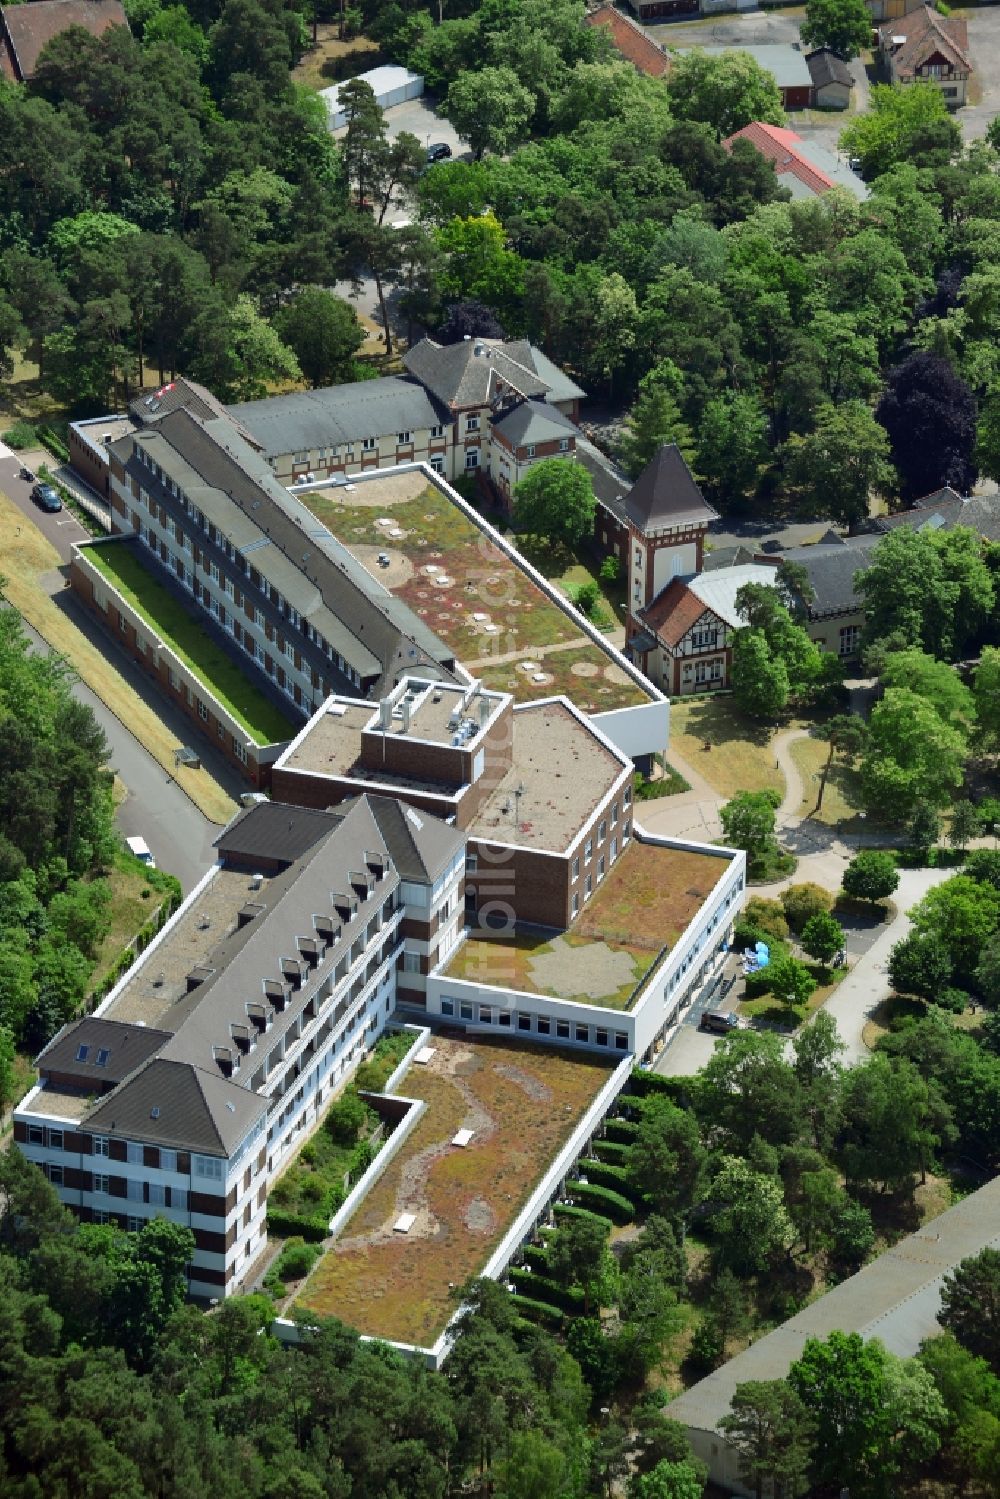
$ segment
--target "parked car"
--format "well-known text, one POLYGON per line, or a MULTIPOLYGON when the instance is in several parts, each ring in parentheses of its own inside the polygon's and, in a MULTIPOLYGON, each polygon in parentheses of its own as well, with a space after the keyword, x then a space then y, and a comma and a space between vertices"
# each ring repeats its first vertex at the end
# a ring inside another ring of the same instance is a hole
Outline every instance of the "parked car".
POLYGON ((156 868, 155 860, 149 847, 141 836, 130 836, 125 839, 126 845, 135 858, 150 868, 156 868))
POLYGON ((426 155, 427 162, 430 164, 451 158, 453 153, 451 147, 446 143, 441 142, 431 145, 428 149, 426 155))
POLYGON ((36 483, 31 492, 31 496, 34 502, 43 510, 50 513, 62 511, 63 505, 59 492, 52 486, 44 483, 36 483))
POLYGON ((700 1016, 699 1029, 708 1032, 725 1034, 739 1026, 738 1016, 730 1013, 719 1011, 706 1011, 700 1016))
POLYGON ((239 799, 240 805, 245 808, 249 808, 262 803, 266 803, 269 799, 265 794, 258 792, 245 792, 240 794, 239 799))

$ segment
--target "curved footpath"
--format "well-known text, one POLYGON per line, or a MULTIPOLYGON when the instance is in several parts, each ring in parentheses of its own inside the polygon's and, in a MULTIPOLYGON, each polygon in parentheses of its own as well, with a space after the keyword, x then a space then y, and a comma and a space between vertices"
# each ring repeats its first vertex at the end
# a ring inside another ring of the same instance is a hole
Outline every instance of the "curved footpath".
MULTIPOLYGON (((889 993, 887 966, 891 948, 911 930, 907 913, 930 889, 956 871, 949 869, 902 870, 894 900, 899 914, 886 925, 870 948, 859 957, 823 1008, 833 1017, 846 1048, 843 1059, 850 1066, 870 1055, 863 1041, 863 1029, 875 1008, 889 993)), ((868 839, 842 839, 836 830, 799 815, 805 789, 802 776, 791 755, 791 745, 808 735, 806 730, 787 730, 772 741, 776 759, 785 778, 786 792, 776 814, 777 830, 783 844, 798 856, 798 864, 793 876, 753 888, 754 894, 775 898, 788 884, 812 881, 833 891, 839 888, 846 863, 868 839)), ((669 760, 691 784, 690 791, 636 808, 636 820, 653 834, 706 841, 722 837, 718 811, 724 800, 692 766, 671 750, 669 760)), ((671 1053, 676 1051, 677 1071, 694 1072, 704 1063, 714 1042, 705 1036, 706 1046, 691 1046, 690 1027, 681 1025, 657 1062, 657 1071, 671 1072, 671 1053)))

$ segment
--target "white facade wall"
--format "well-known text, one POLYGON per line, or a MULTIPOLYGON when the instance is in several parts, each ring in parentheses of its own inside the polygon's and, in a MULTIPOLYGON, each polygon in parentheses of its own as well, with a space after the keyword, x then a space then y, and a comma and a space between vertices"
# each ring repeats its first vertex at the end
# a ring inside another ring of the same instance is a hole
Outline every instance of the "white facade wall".
POLYGON ((698 986, 721 965, 745 886, 745 856, 743 852, 644 836, 647 842, 707 853, 719 857, 720 868, 717 883, 681 938, 648 977, 642 994, 628 1012, 444 976, 439 969, 428 978, 427 1013, 496 1033, 563 1046, 579 1046, 606 1052, 633 1053, 642 1059, 652 1052, 698 986))

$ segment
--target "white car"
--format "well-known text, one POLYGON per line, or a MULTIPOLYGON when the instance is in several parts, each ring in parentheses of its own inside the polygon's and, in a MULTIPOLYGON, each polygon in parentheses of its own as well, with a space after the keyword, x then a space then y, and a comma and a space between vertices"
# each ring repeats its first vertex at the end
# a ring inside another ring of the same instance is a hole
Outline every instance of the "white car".
POLYGON ((156 868, 156 864, 151 851, 143 838, 139 836, 132 836, 125 839, 126 845, 135 858, 150 868, 156 868))

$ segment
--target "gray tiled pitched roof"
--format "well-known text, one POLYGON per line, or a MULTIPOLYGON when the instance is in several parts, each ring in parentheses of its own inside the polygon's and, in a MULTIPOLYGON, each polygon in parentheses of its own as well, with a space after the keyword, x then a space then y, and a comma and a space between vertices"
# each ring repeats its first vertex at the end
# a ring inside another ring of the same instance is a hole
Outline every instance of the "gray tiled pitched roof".
POLYGON ((810 618, 855 611, 862 607, 862 600, 855 590, 854 582, 855 574, 870 564, 871 554, 881 538, 877 535, 862 535, 836 545, 818 544, 788 549, 780 554, 780 561, 802 565, 807 573, 815 596, 809 607, 810 618))
POLYGON ((340 445, 397 432, 425 430, 449 421, 449 415, 418 381, 402 376, 390 376, 374 380, 288 394, 228 407, 229 415, 251 431, 268 458, 333 445, 340 445))
POLYGON ((214 1072, 161 1056, 153 1058, 105 1098, 84 1118, 84 1126, 94 1133, 149 1142, 172 1148, 225 1156, 231 1153, 258 1119, 267 1111, 268 1099, 226 1079, 214 1072))
POLYGON ((806 54, 806 61, 814 86, 818 88, 834 83, 853 88, 854 80, 849 67, 845 61, 829 48, 820 48, 806 54))
POLYGON ((440 345, 426 337, 405 354, 404 367, 450 409, 488 405, 510 387, 523 397, 547 399, 553 401, 579 398, 585 393, 527 340, 505 342, 480 338, 465 340, 453 345, 440 345))
MULTIPOLYGON (((181 407, 155 419, 142 431, 114 446, 121 456, 133 441, 148 449, 161 468, 189 495, 239 550, 254 544, 253 564, 363 677, 376 677, 374 691, 389 690, 403 669, 433 670, 436 675, 451 677, 455 654, 404 601, 390 592, 297 500, 276 481, 264 457, 244 441, 229 416, 202 421, 188 407, 181 407)), ((143 482, 144 469, 133 456, 126 469, 143 482)))
POLYGON ((536 400, 528 400, 520 403, 500 419, 493 422, 493 428, 504 436, 515 447, 530 443, 540 443, 577 433, 576 425, 557 408, 536 400))
MULTIPOLYGON (((390 858, 402 879, 433 882, 448 865, 464 845, 464 836, 442 820, 404 805, 394 798, 369 794, 365 799, 378 826, 390 858)), ((358 799, 341 804, 341 811, 347 811, 358 799)))
POLYGON ((240 812, 214 842, 220 858, 250 862, 262 858, 289 864, 302 857, 342 821, 342 817, 336 813, 293 806, 283 803, 270 801, 256 804, 240 812))
POLYGON ((625 515, 642 531, 691 522, 708 522, 718 518, 717 512, 706 502, 676 444, 663 445, 637 479, 625 499, 625 515))
POLYGON ((58 1073, 67 1080, 76 1079, 82 1089, 118 1083, 150 1059, 169 1038, 170 1033, 149 1027, 140 1028, 129 1024, 96 1016, 88 1016, 65 1025, 40 1053, 37 1063, 41 1070, 58 1073), (100 1065, 97 1060, 99 1055, 106 1058, 100 1065), (86 1056, 79 1055, 85 1048, 86 1056))

